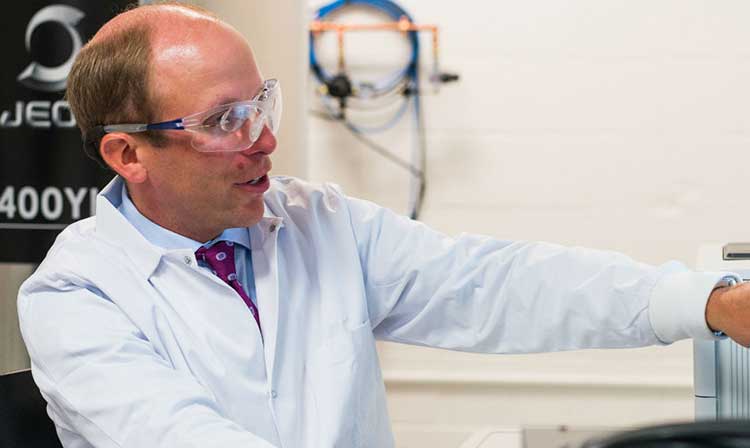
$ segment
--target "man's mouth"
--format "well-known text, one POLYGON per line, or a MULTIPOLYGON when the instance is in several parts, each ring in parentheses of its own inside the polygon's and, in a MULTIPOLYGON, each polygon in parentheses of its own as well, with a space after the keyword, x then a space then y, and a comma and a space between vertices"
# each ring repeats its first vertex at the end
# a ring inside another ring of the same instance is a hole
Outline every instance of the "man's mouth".
POLYGON ((256 193, 260 193, 264 192, 269 188, 270 184, 270 180, 268 174, 265 174, 258 177, 252 179, 248 181, 234 184, 235 186, 247 192, 256 193))
POLYGON ((253 185, 255 185, 263 181, 266 176, 267 175, 262 175, 262 176, 249 180, 251 181, 246 182, 246 184, 253 185))

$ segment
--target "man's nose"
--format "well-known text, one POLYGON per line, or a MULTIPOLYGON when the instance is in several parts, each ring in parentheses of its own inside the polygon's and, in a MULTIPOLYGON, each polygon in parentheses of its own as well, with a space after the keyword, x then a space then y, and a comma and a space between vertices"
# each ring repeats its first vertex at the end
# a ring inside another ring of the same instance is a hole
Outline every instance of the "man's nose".
POLYGON ((277 144, 277 140, 274 134, 266 123, 264 123, 262 130, 256 141, 248 148, 243 152, 250 154, 260 152, 267 154, 271 154, 276 148, 277 144))

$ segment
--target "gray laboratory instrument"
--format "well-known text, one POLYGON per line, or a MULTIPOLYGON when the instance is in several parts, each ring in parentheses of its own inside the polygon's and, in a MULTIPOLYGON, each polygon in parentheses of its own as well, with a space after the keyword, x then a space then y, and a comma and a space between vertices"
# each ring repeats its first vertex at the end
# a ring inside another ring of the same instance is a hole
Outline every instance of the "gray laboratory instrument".
MULTIPOLYGON (((694 370, 695 414, 696 420, 715 420, 733 418, 750 418, 750 351, 730 340, 730 339, 718 341, 694 340, 694 370)), ((724 271, 736 273, 746 281, 750 280, 750 243, 727 243, 700 246, 696 267, 700 271, 724 271)))

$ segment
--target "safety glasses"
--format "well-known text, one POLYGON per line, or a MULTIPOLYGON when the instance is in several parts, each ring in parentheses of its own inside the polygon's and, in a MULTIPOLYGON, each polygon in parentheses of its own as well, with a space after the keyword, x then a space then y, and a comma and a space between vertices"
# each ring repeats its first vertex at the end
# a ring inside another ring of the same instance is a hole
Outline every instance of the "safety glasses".
POLYGON ((274 135, 278 132, 282 110, 282 98, 280 82, 276 79, 269 79, 264 81, 261 91, 251 100, 241 101, 222 105, 177 119, 156 123, 144 124, 116 124, 102 126, 104 133, 120 132, 129 133, 136 133, 155 130, 174 130, 191 132, 191 147, 202 152, 233 152, 245 150, 254 144, 260 136, 266 125, 274 135))

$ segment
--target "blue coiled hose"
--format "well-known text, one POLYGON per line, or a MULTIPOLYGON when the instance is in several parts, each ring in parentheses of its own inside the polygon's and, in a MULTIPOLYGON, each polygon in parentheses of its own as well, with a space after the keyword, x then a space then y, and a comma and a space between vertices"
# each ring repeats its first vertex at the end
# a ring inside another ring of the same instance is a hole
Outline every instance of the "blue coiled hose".
MULTIPOLYGON (((378 95, 388 94, 406 79, 407 100, 397 114, 383 126, 372 128, 358 126, 344 118, 343 112, 338 115, 329 110, 331 117, 342 121, 346 129, 370 148, 410 172, 412 179, 408 214, 413 219, 417 219, 422 205, 426 189, 426 141, 422 114, 419 81, 419 47, 418 32, 408 30, 407 35, 412 51, 411 57, 407 65, 388 78, 374 84, 371 91, 378 95), (414 106, 415 140, 411 163, 405 162, 386 149, 378 145, 365 135, 369 132, 380 132, 395 125, 400 120, 408 105, 408 97, 413 98, 414 106)), ((402 8, 390 0, 337 0, 317 9, 315 20, 321 20, 344 7, 358 5, 370 7, 383 12, 396 21, 404 17, 413 22, 412 17, 402 8)), ((329 85, 334 76, 323 69, 318 62, 315 49, 315 33, 310 31, 309 59, 312 72, 321 84, 329 85)))
MULTIPOLYGON (((347 6, 358 5, 370 7, 383 12, 396 21, 405 16, 410 22, 413 18, 402 8, 390 0, 337 0, 319 8, 315 16, 315 20, 323 20, 329 15, 347 6)), ((394 77, 382 82, 380 86, 375 85, 375 90, 380 93, 390 91, 397 82, 405 77, 415 80, 418 74, 419 48, 418 36, 416 31, 408 31, 408 37, 412 52, 409 63, 394 77)), ((318 81, 327 85, 333 77, 322 68, 318 62, 314 42, 315 38, 314 33, 310 31, 310 39, 309 58, 311 68, 318 81)))

